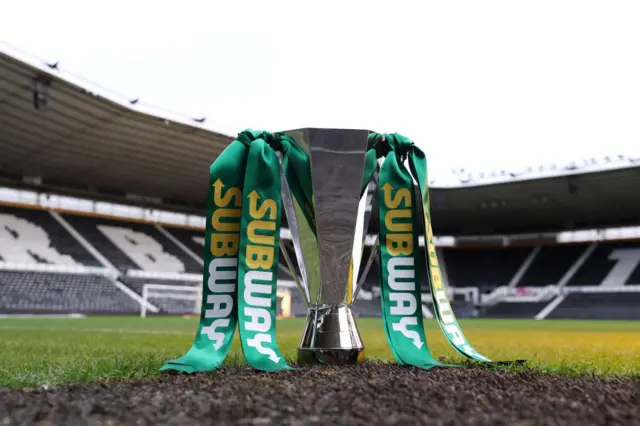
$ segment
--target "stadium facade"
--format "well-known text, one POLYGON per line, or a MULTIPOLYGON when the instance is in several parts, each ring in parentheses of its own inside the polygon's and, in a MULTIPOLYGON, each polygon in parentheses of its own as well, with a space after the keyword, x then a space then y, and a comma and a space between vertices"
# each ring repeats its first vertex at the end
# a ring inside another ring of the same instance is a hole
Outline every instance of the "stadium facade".
MULTIPOLYGON (((147 113, 138 99, 120 100, 60 72, 58 64, 40 64, 0 51, 0 264, 0 314, 186 314, 197 310, 202 271, 205 181, 210 164, 230 142, 233 136, 207 129, 202 119, 180 119, 147 113)), ((536 169, 471 176, 459 173, 447 182, 432 181, 432 212, 438 250, 453 307, 460 317, 484 316, 506 318, 595 318, 640 319, 640 164, 638 159, 618 157, 536 169)), ((302 315, 306 313, 287 267, 281 266, 279 279, 282 315, 302 315)), ((360 315, 380 315, 376 266, 354 306, 360 315)), ((431 299, 425 292, 422 311, 431 316, 431 299)), ((287 229, 283 230, 284 250, 293 250, 287 229)))

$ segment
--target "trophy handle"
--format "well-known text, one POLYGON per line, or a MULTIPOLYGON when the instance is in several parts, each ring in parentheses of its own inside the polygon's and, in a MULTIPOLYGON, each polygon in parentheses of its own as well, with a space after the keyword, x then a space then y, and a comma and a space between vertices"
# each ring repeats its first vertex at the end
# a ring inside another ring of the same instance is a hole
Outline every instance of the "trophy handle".
MULTIPOLYGON (((352 291, 348 293, 346 302, 350 304, 356 301, 358 294, 362 288, 373 263, 378 252, 378 247, 379 235, 377 234, 374 242, 373 247, 365 265, 362 275, 358 275, 361 263, 354 265, 353 272, 350 284, 352 291), (357 279, 355 287, 351 284, 357 279)), ((356 243, 363 247, 366 243, 368 232, 372 216, 378 200, 377 193, 379 174, 379 163, 370 180, 367 185, 368 187, 362 196, 366 198, 369 192, 372 191, 372 211, 367 217, 365 212, 362 231, 363 229, 361 241, 357 242, 354 241, 354 253, 352 258, 356 259, 356 243)))
POLYGON ((362 276, 359 277, 356 287, 353 294, 352 301, 353 303, 357 298, 358 294, 362 288, 365 282, 367 276, 369 272, 378 253, 379 247, 379 235, 376 235, 375 241, 374 241, 372 249, 364 269, 362 276))
POLYGON ((285 213, 291 234, 293 244, 297 259, 301 277, 298 277, 290 257, 289 256, 282 240, 280 240, 280 244, 284 258, 291 272, 297 287, 303 296, 303 300, 306 308, 309 308, 311 301, 307 271, 302 249, 298 226, 293 202, 293 198, 287 181, 282 162, 282 153, 277 151, 280 168, 281 184, 282 200, 285 213))

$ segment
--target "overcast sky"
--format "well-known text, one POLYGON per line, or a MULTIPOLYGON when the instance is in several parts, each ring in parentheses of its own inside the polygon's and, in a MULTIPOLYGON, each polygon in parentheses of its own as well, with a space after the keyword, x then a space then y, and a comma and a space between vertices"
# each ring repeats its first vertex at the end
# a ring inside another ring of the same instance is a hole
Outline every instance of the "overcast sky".
POLYGON ((640 151, 640 1, 539 0, 533 1, 346 1, 137 0, 83 1, 22 0, 6 2, 0 15, 0 40, 50 62, 60 60, 61 68, 131 98, 140 97, 145 103, 197 117, 206 116, 209 127, 235 131, 250 127, 274 131, 307 126, 366 128, 382 132, 401 132, 414 140, 427 152, 433 178, 459 166, 475 170, 512 169, 527 165, 616 154, 639 155, 640 151))

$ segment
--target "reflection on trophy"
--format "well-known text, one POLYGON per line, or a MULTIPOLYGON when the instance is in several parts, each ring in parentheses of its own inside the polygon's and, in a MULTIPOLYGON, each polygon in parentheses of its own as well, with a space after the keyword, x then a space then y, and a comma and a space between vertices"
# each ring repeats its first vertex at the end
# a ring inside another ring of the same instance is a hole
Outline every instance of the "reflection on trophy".
POLYGON ((370 254, 365 271, 358 282, 362 249, 366 228, 364 216, 366 193, 361 197, 363 174, 369 131, 363 130, 310 129, 286 131, 307 154, 310 159, 316 230, 315 235, 303 215, 303 209, 292 195, 284 173, 282 177, 283 207, 290 230, 295 253, 295 260, 288 256, 284 247, 282 252, 301 293, 308 313, 302 337, 298 349, 298 363, 303 364, 317 363, 338 364, 355 364, 364 358, 364 346, 358 331, 350 305, 362 284, 375 255, 375 251, 370 254))

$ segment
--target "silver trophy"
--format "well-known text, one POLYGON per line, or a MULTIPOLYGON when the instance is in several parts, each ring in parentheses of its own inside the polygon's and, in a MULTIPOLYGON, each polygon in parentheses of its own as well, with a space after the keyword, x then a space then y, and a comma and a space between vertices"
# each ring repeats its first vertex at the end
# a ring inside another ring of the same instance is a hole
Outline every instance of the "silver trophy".
POLYGON ((283 256, 302 294, 308 313, 302 337, 298 349, 298 364, 324 363, 331 364, 355 364, 364 358, 364 347, 351 308, 351 304, 358 292, 371 265, 375 252, 371 253, 366 267, 357 282, 362 250, 367 227, 364 216, 366 193, 361 198, 361 188, 369 130, 309 129, 286 131, 310 157, 316 228, 315 236, 303 216, 302 208, 292 195, 283 172, 281 176, 284 211, 290 228, 297 266, 297 271, 283 246, 283 256))

